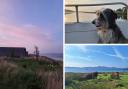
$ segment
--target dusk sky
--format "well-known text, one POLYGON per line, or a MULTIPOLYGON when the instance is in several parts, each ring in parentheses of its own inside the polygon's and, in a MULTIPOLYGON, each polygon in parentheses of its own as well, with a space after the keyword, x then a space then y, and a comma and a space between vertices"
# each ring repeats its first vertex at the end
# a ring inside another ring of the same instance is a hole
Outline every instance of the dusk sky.
POLYGON ((63 0, 0 0, 0 47, 26 47, 29 52, 29 53, 33 53, 34 47, 35 45, 38 46, 41 53, 62 53, 63 51, 63 28, 63 0))
POLYGON ((91 46, 87 45, 88 46, 81 45, 77 46, 79 45, 66 45, 65 48, 65 66, 68 67, 93 67, 100 66, 113 67, 124 68, 128 68, 128 46, 118 46, 110 45, 112 46, 98 45, 89 45, 91 46))

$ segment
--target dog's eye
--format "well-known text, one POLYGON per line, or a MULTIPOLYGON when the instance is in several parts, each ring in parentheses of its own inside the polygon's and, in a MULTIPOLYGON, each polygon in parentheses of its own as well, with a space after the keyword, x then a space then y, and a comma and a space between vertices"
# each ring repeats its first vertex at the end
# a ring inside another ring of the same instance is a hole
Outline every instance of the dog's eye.
POLYGON ((100 14, 100 17, 103 18, 103 16, 104 15, 100 14))
POLYGON ((104 18, 103 14, 100 14, 100 19, 104 19, 104 18))

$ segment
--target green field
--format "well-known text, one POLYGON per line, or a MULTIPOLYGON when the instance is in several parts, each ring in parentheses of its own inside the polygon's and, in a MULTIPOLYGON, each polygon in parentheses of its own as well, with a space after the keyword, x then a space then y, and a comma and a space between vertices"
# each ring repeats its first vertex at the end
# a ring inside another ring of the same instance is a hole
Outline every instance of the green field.
POLYGON ((66 84, 65 88, 68 89, 128 89, 128 73, 120 73, 120 78, 118 79, 112 79, 110 75, 112 74, 110 73, 99 73, 96 79, 81 79, 81 76, 85 75, 85 73, 66 73, 65 76, 65 86, 66 84))
POLYGON ((38 61, 31 58, 25 59, 17 58, 19 59, 12 58, 8 58, 10 59, 0 59, 0 89, 62 89, 63 85, 63 62, 61 61, 50 61, 42 60, 38 61))

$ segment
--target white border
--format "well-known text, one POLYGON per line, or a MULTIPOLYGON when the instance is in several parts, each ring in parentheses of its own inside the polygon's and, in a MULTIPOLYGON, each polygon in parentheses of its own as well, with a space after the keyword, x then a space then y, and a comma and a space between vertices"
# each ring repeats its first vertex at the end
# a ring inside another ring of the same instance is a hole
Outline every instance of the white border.
POLYGON ((84 43, 86 44, 80 43, 82 44, 78 43, 76 44, 64 44, 67 45, 88 45, 93 46, 91 45, 97 46, 95 45, 102 46, 113 46, 111 45, 118 46, 128 46, 128 44, 90 44, 86 43, 88 44, 84 43))
POLYGON ((65 89, 65 54, 64 56, 65 52, 65 0, 63 0, 63 89, 65 89))
POLYGON ((91 43, 72 43, 74 44, 71 43, 65 43, 65 0, 63 0, 63 89, 65 89, 65 46, 70 45, 68 46, 72 46, 75 45, 74 46, 78 45, 85 46, 83 45, 88 46, 128 46, 128 42, 127 44, 120 44, 122 43, 118 44, 105 44, 91 43))

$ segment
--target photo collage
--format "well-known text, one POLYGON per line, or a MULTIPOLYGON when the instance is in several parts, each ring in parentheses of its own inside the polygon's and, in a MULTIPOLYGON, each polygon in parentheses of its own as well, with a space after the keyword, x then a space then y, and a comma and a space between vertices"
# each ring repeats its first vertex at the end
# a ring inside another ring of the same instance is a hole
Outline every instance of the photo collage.
POLYGON ((128 89, 128 0, 0 0, 0 64, 0 89, 128 89))

